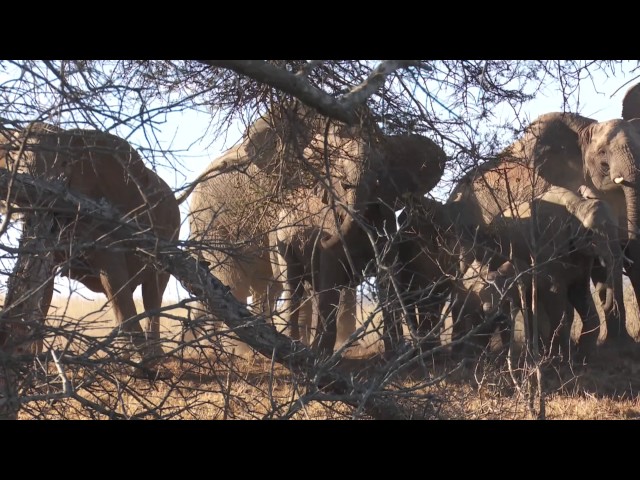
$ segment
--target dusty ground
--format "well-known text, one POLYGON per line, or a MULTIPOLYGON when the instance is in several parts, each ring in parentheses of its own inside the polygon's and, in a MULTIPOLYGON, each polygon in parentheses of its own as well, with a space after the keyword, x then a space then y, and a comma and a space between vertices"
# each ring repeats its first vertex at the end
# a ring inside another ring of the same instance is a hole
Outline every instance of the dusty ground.
MULTIPOLYGON (((180 321, 165 317, 162 322, 164 350, 170 354, 162 363, 162 368, 172 374, 169 378, 155 380, 132 378, 126 369, 106 363, 91 368, 81 365, 69 367, 66 373, 76 392, 74 397, 53 401, 28 401, 23 408, 20 418, 53 418, 76 419, 107 418, 252 419, 287 416, 296 419, 328 419, 369 418, 366 412, 329 397, 307 397, 305 402, 298 402, 308 379, 293 376, 287 369, 236 345, 235 353, 242 356, 230 358, 228 346, 224 352, 213 348, 210 342, 186 348, 177 348, 183 338, 180 321)), ((515 387, 504 363, 481 361, 458 369, 441 381, 434 380, 456 366, 445 356, 429 360, 399 373, 388 387, 399 392, 400 402, 414 418, 467 419, 535 419, 543 407, 545 419, 640 419, 640 344, 620 348, 603 348, 597 358, 587 366, 548 367, 542 370, 545 399, 525 394, 528 383, 519 381, 515 387)), ((98 338, 110 334, 112 315, 102 300, 94 301, 56 298, 54 314, 59 322, 65 321, 65 333, 75 329, 80 334, 98 338), (79 319, 71 329, 70 318, 79 319)), ((376 332, 371 329, 358 346, 350 349, 345 360, 336 367, 357 379, 366 380, 390 367, 383 357, 376 332)), ((37 366, 33 389, 27 392, 32 397, 45 391, 59 391, 61 383, 54 364, 37 366)), ((86 345, 86 341, 75 340, 69 343, 67 334, 47 339, 59 351, 65 346, 86 345)), ((186 317, 186 309, 175 308, 164 313, 174 317, 186 317)), ((631 331, 637 335, 639 323, 637 315, 630 315, 631 331)), ((629 297, 627 312, 637 312, 633 298, 629 297)), ((513 372, 514 378, 523 379, 519 372, 513 372)))

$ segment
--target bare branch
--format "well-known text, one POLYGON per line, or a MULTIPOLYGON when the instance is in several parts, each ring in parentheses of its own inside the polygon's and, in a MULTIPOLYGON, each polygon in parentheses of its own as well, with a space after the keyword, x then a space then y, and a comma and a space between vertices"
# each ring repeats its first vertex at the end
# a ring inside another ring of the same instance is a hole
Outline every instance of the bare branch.
MULTIPOLYGON (((108 225, 118 225, 109 234, 116 239, 126 239, 136 245, 135 252, 146 259, 151 259, 160 268, 165 269, 175 276, 189 293, 202 299, 208 310, 217 318, 222 321, 243 341, 267 358, 273 357, 275 361, 297 373, 308 374, 312 368, 318 373, 315 377, 318 387, 339 395, 352 394, 356 399, 372 389, 370 385, 361 385, 348 379, 333 369, 317 369, 321 362, 312 351, 279 332, 261 316, 254 316, 245 305, 229 294, 229 289, 211 274, 208 268, 188 253, 171 243, 142 232, 133 224, 123 224, 121 214, 112 207, 67 190, 62 184, 49 183, 25 174, 13 175, 15 200, 19 203, 27 201, 35 195, 42 195, 51 200, 51 212, 61 215, 75 210, 82 215, 90 215, 96 220, 108 225)), ((370 395, 365 408, 370 415, 376 418, 398 419, 406 417, 395 404, 375 395, 370 395)), ((12 176, 6 169, 0 169, 0 192, 6 192, 12 176)))
POLYGON ((400 68, 411 66, 426 66, 416 61, 409 61, 391 60, 380 63, 363 83, 357 86, 348 93, 336 99, 319 89, 313 86, 301 75, 291 73, 263 61, 255 60, 200 60, 201 62, 211 66, 229 69, 295 96, 305 104, 316 109, 322 114, 342 121, 349 124, 353 123, 357 120, 356 112, 359 106, 363 105, 366 100, 370 96, 382 86, 387 76, 400 68))

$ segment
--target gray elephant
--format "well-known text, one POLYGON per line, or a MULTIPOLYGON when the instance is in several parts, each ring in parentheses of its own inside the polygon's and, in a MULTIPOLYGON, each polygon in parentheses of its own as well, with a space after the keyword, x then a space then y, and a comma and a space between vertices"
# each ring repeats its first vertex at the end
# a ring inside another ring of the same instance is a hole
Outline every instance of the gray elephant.
MULTIPOLYGON (((351 192, 345 193, 350 209, 339 208, 335 210, 317 198, 308 198, 303 207, 295 211, 280 210, 280 226, 271 233, 270 239, 273 250, 274 271, 285 279, 285 311, 290 312, 289 319, 294 337, 298 335, 297 311, 301 300, 305 293, 304 284, 308 285, 307 292, 317 294, 321 321, 317 323, 318 334, 314 343, 324 350, 332 350, 335 342, 335 314, 339 292, 358 283, 376 260, 380 261, 380 252, 389 252, 386 234, 396 231, 395 209, 401 208, 405 192, 425 192, 433 188, 442 175, 446 158, 444 152, 428 139, 415 135, 393 136, 383 137, 378 144, 365 144, 360 136, 345 137, 343 131, 326 142, 331 145, 342 144, 342 148, 335 150, 330 160, 332 164, 369 162, 370 167, 360 177, 351 192), (416 176, 420 171, 424 177, 416 176)), ((384 315, 385 329, 390 334, 384 336, 385 350, 391 351, 399 340, 398 331, 390 315, 384 315)), ((315 155, 324 155, 325 136, 319 135, 316 139, 315 153, 313 146, 307 154, 311 158, 315 155)), ((348 291, 347 300, 353 306, 353 288, 348 291)), ((388 261, 393 261, 393 255, 387 255, 388 261)), ((392 296, 388 295, 383 302, 392 296)))
POLYGON ((402 301, 408 327, 412 335, 423 349, 429 349, 439 344, 444 324, 443 309, 452 294, 461 298, 471 296, 466 303, 473 302, 474 308, 467 308, 467 312, 478 312, 481 306, 478 295, 472 294, 463 281, 460 266, 461 262, 466 265, 474 262, 478 242, 484 242, 484 233, 473 225, 462 223, 458 203, 445 204, 425 197, 414 196, 409 198, 406 207, 398 216, 398 223, 400 227, 397 246, 399 267, 398 280, 403 292, 402 301))
POLYGON ((507 299, 512 305, 511 311, 522 309, 520 293, 509 280, 519 275, 525 286, 527 313, 531 314, 531 292, 532 266, 535 265, 538 310, 549 323, 544 330, 552 333, 545 344, 547 352, 558 353, 560 346, 566 355, 569 344, 569 329, 575 308, 584 323, 578 345, 579 360, 585 359, 595 351, 599 333, 600 322, 590 290, 589 282, 592 265, 597 262, 606 272, 603 282, 605 309, 611 310, 615 309, 616 292, 621 290, 622 251, 620 246, 617 220, 606 203, 596 199, 586 199, 575 193, 560 187, 553 187, 531 202, 524 202, 496 217, 490 226, 495 243, 486 247, 492 249, 498 261, 507 260, 487 275, 488 283, 498 287, 501 301, 507 299))
MULTIPOLYGON (((572 113, 551 113, 540 116, 529 126, 523 137, 493 160, 486 162, 468 173, 457 185, 448 201, 464 203, 465 216, 479 224, 488 225, 494 217, 515 203, 529 200, 541 194, 553 185, 575 192, 584 184, 610 206, 621 227, 620 239, 632 264, 626 270, 638 298, 640 298, 640 246, 638 242, 638 207, 640 187, 640 176, 636 173, 640 165, 640 135, 635 117, 640 116, 640 86, 636 86, 630 89, 623 101, 623 119, 600 122, 572 113)), ((608 338, 629 339, 621 291, 616 301, 618 308, 606 311, 608 338)), ((597 265, 591 272, 600 292, 604 273, 597 265)), ((605 299, 601 298, 604 307, 605 299)))
MULTIPOLYGON (((230 286, 234 295, 243 300, 248 292, 263 299, 272 291, 271 306, 279 291, 279 284, 273 281, 268 234, 281 227, 282 212, 304 212, 315 205, 330 206, 336 213, 340 228, 332 231, 334 235, 348 234, 351 227, 347 212, 361 209, 375 199, 371 196, 374 185, 383 201, 375 201, 386 228, 395 228, 394 210, 398 193, 415 189, 428 191, 436 184, 443 172, 446 156, 432 141, 420 135, 387 136, 369 133, 362 127, 349 127, 329 122, 307 121, 303 119, 301 128, 295 116, 275 121, 264 118, 259 121, 267 127, 261 130, 252 127, 241 146, 227 154, 235 157, 260 155, 260 162, 252 162, 248 167, 206 179, 196 187, 191 207, 191 239, 214 246, 202 254, 222 281, 230 286), (302 135, 287 137, 280 132, 303 131, 302 135), (380 178, 386 181, 381 187, 378 183, 380 178), (260 137, 251 131, 263 132, 260 137), (303 204, 313 198, 308 207, 303 204)), ((323 239, 331 244, 333 250, 342 249, 340 240, 336 237, 323 239)), ((325 336, 324 344, 333 346, 332 340, 325 336)))
MULTIPOLYGON (((3 319, 34 318, 41 323, 46 318, 53 292, 54 274, 58 273, 78 281, 94 292, 104 293, 112 304, 116 322, 129 343, 141 350, 145 359, 158 352, 159 318, 157 313, 150 317, 146 340, 139 322, 126 321, 137 315, 132 292, 141 284, 145 310, 159 310, 170 275, 146 263, 131 251, 126 250, 127 242, 119 242, 115 249, 108 242, 113 227, 98 224, 90 218, 78 218, 60 213, 52 214, 45 209, 32 208, 23 214, 22 250, 17 259, 13 273, 8 282, 8 289, 2 314, 3 319), (38 255, 27 254, 35 248, 47 253, 38 255), (90 244, 91 248, 75 251, 82 244, 90 244)), ((41 123, 34 123, 23 130, 2 129, 0 168, 26 173, 45 181, 63 181, 70 190, 96 200, 107 199, 128 220, 166 240, 176 240, 179 233, 180 219, 178 204, 169 186, 151 170, 147 168, 136 150, 125 140, 105 132, 79 129, 67 130, 41 123)), ((41 200, 34 198, 27 207, 37 207, 41 200)), ((15 348, 23 352, 28 342, 15 348)), ((0 345, 8 339, 0 337, 0 345)))
POLYGON ((568 301, 579 312, 584 324, 581 350, 591 353, 598 337, 599 322, 589 289, 589 274, 595 258, 601 261, 607 274, 603 284, 606 309, 614 309, 615 290, 621 290, 621 250, 618 240, 617 221, 606 204, 600 200, 586 199, 561 187, 552 187, 533 202, 524 202, 497 216, 489 226, 483 227, 464 222, 464 204, 457 202, 444 204, 428 199, 418 199, 398 217, 402 229, 401 242, 398 247, 402 268, 398 275, 406 292, 405 304, 409 311, 408 323, 428 349, 438 343, 443 324, 442 309, 450 294, 452 305, 454 352, 484 348, 497 325, 509 325, 507 319, 524 315, 516 288, 504 288, 516 265, 526 285, 530 285, 530 275, 523 273, 530 269, 531 204, 535 205, 538 221, 536 225, 537 261, 540 266, 537 278, 541 301, 538 309, 547 329, 558 329, 568 301), (465 335, 472 327, 476 333, 470 337, 465 335), (465 336, 468 349, 460 340, 465 336))

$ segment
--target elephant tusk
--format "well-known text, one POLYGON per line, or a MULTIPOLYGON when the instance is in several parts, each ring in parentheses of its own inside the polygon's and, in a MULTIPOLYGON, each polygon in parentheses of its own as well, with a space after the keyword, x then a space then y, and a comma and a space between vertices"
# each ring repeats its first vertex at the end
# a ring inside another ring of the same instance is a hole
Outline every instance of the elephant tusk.
POLYGON ((621 184, 624 180, 625 179, 621 176, 619 177, 617 177, 613 179, 614 183, 619 184, 621 184))
POLYGON ((628 265, 633 265, 634 261, 625 255, 623 255, 623 261, 628 263, 628 265))

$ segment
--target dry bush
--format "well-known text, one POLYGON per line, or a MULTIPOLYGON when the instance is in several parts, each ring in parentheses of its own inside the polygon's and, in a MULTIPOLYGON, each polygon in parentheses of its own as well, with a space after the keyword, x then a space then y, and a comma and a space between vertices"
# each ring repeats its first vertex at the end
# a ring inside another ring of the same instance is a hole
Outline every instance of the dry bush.
MULTIPOLYGON (((353 409, 328 395, 296 407, 296 401, 304 397, 305 379, 296 376, 285 367, 277 364, 235 341, 224 348, 211 339, 193 338, 184 341, 182 325, 176 318, 187 319, 186 310, 180 307, 166 310, 173 318, 163 317, 163 348, 169 353, 161 365, 172 374, 171 379, 133 379, 117 362, 86 364, 66 363, 66 376, 77 389, 78 397, 25 402, 19 419, 94 419, 117 418, 205 419, 250 419, 273 418, 312 419, 354 419, 353 409)), ((411 419, 533 419, 527 400, 513 386, 506 371, 488 358, 464 368, 449 364, 445 360, 432 358, 400 375, 388 388, 399 393, 399 399, 411 419)), ((616 352, 613 363, 611 357, 584 369, 549 370, 546 374, 546 419, 628 419, 640 417, 640 400, 633 394, 640 386, 630 382, 640 372, 640 362, 631 356, 622 363, 616 352)), ((110 310, 101 299, 91 301, 75 296, 70 299, 55 296, 54 303, 57 318, 51 322, 52 330, 46 341, 47 349, 53 347, 60 353, 74 350, 74 341, 55 333, 64 321, 64 333, 74 331, 78 350, 86 349, 91 343, 86 338, 104 339, 112 331, 110 310)), ((372 326, 356 348, 350 348, 340 368, 352 375, 364 377, 384 372, 379 335, 372 326)), ((32 393, 42 393, 42 385, 55 391, 59 375, 50 359, 34 368, 32 393)), ((359 323, 376 309, 370 303, 363 306, 359 315, 359 323)), ((371 418, 364 412, 360 412, 355 418, 371 418)), ((379 314, 375 314, 375 326, 379 321, 379 314)))

